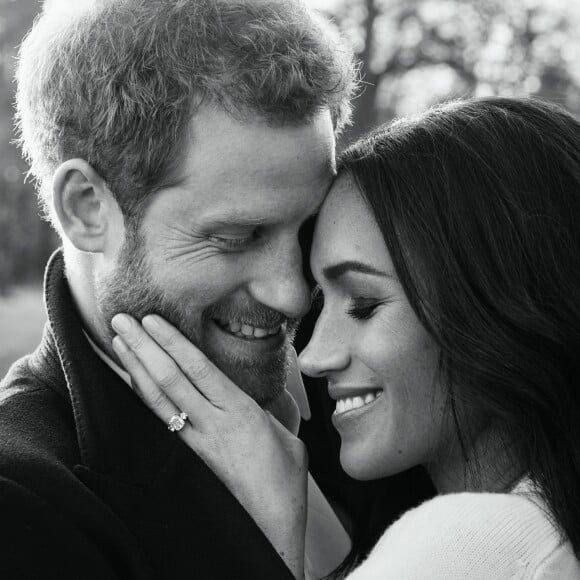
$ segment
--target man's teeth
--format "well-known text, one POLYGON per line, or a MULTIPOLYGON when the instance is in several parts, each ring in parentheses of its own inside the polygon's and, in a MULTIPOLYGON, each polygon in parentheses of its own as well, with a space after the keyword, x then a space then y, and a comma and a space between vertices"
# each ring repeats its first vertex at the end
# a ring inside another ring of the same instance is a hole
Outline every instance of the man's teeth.
POLYGON ((217 321, 222 328, 235 335, 242 338, 252 339, 263 338, 269 336, 275 335, 280 333, 285 323, 271 328, 267 328, 255 327, 249 324, 222 320, 217 321))
POLYGON ((373 392, 370 392, 363 396, 358 396, 341 398, 337 400, 335 412, 338 415, 354 409, 362 407, 373 402, 374 400, 382 395, 381 389, 373 392))

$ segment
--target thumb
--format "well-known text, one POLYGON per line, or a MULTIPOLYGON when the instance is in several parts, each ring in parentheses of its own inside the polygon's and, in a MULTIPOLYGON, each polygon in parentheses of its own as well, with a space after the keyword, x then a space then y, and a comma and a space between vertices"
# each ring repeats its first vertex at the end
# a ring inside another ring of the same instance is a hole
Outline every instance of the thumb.
POLYGON ((264 409, 273 418, 288 430, 292 434, 297 435, 300 424, 300 412, 296 402, 290 393, 286 390, 284 390, 277 399, 267 405, 264 409))

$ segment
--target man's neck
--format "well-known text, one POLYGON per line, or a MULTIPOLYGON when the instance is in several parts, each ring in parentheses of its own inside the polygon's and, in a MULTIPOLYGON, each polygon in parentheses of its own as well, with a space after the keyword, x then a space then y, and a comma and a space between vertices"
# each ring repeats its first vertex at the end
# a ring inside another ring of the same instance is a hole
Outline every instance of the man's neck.
POLYGON ((80 315, 85 332, 99 349, 117 364, 119 362, 111 346, 113 332, 107 324, 99 318, 95 288, 94 265, 94 255, 79 252, 69 247, 65 244, 64 251, 66 275, 75 306, 80 315))

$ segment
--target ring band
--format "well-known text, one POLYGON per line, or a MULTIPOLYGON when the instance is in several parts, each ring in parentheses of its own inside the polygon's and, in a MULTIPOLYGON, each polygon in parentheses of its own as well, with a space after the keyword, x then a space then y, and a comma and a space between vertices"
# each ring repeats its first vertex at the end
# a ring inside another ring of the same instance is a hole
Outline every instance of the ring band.
POLYGON ((184 412, 180 412, 179 414, 175 414, 169 419, 168 424, 168 430, 172 432, 176 432, 181 430, 185 426, 185 422, 188 420, 188 415, 184 412))

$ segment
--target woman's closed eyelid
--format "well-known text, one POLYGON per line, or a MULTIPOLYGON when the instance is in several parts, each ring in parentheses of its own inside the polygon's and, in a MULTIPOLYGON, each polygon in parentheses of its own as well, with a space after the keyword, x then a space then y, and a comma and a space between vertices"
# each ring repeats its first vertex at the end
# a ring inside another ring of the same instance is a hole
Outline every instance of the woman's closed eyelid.
MULTIPOLYGON (((347 315, 356 320, 366 320, 371 318, 379 307, 390 301, 388 298, 369 297, 358 295, 348 294, 339 300, 347 315)), ((321 312, 325 304, 325 297, 321 286, 317 285, 312 291, 311 296, 312 307, 314 311, 321 312)))
POLYGON ((366 320, 371 318, 374 316, 378 309, 393 302, 393 298, 388 296, 374 297, 359 296, 350 297, 350 307, 347 308, 346 313, 351 317, 357 320, 366 320))

